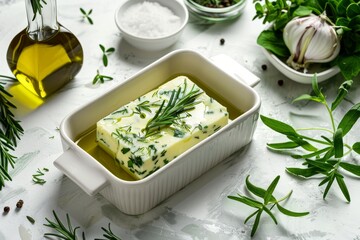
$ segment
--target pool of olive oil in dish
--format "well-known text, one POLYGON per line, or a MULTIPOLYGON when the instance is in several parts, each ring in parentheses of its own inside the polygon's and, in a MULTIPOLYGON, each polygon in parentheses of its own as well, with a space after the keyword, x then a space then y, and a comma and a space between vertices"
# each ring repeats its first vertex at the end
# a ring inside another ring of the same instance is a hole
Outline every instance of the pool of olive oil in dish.
POLYGON ((15 36, 9 46, 7 54, 7 61, 11 70, 20 83, 37 96, 44 98, 56 91, 72 79, 81 69, 83 61, 83 51, 80 43, 76 37, 64 27, 60 26, 56 33, 46 40, 38 41, 31 39, 28 35, 25 29, 15 36))

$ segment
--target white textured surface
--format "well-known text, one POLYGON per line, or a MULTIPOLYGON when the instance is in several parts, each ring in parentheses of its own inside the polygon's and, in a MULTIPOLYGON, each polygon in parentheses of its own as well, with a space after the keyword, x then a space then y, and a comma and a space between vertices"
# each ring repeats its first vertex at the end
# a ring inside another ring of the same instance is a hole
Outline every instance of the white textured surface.
MULTIPOLYGON (((292 189, 294 193, 286 206, 294 210, 309 210, 311 214, 302 218, 290 218, 278 215, 279 225, 274 225, 270 218, 265 217, 254 239, 345 239, 356 240, 360 239, 360 226, 358 218, 360 211, 360 179, 346 175, 346 180, 352 199, 350 204, 346 203, 336 184, 330 191, 326 201, 322 199, 323 187, 318 187, 319 180, 302 181, 285 174, 285 167, 298 166, 299 162, 287 156, 273 153, 266 149, 266 143, 277 140, 279 136, 259 122, 252 143, 245 148, 235 153, 214 168, 146 214, 134 217, 123 214, 99 194, 91 198, 53 166, 53 162, 62 152, 60 137, 56 129, 65 115, 102 94, 166 53, 179 48, 188 48, 196 50, 209 57, 223 53, 229 55, 263 80, 254 88, 262 98, 262 114, 286 121, 298 127, 308 127, 314 125, 327 126, 328 120, 323 108, 319 105, 302 103, 291 104, 292 99, 302 94, 311 92, 311 87, 290 81, 269 64, 255 40, 263 27, 260 20, 252 21, 254 14, 254 6, 249 1, 244 12, 237 21, 213 25, 198 25, 190 21, 178 43, 171 48, 161 52, 145 53, 135 49, 121 39, 113 19, 115 6, 121 2, 116 3, 112 0, 92 1, 80 0, 75 2, 70 0, 60 0, 58 4, 60 22, 78 36, 85 49, 85 60, 83 68, 75 80, 66 86, 40 106, 32 109, 15 97, 14 102, 18 107, 15 114, 21 119, 25 132, 14 154, 18 157, 15 169, 9 172, 13 178, 0 193, 0 211, 6 204, 12 208, 7 216, 0 214, 0 240, 14 240, 43 239, 43 234, 49 230, 43 226, 46 218, 53 218, 51 213, 54 208, 63 219, 68 212, 74 225, 80 225, 86 233, 87 239, 100 238, 102 234, 101 227, 106 227, 110 221, 113 232, 117 233, 122 239, 145 240, 210 239, 223 240, 250 239, 251 224, 244 225, 243 222, 250 210, 235 202, 230 201, 226 196, 244 192, 244 179, 249 173, 253 182, 261 186, 267 186, 276 175, 281 175, 279 186, 279 195, 285 194, 292 189), (117 52, 109 56, 109 67, 100 69, 103 73, 115 76, 114 80, 95 87, 90 83, 101 63, 101 50, 97 47, 99 43, 116 48, 117 52), (47 182, 44 186, 35 185, 30 181, 37 168, 47 167, 51 170, 44 176, 47 182), (81 21, 80 7, 87 9, 93 8, 93 26, 81 21), (15 211, 15 204, 20 198, 24 200, 24 207, 19 211, 15 211), (36 223, 32 226, 25 217, 29 215, 35 217, 36 223), (261 64, 267 64, 268 68, 265 72, 261 68, 261 64), (225 43, 222 47, 219 43, 220 38, 225 38, 225 43), (281 79, 285 81, 282 87, 276 83, 281 79)), ((0 74, 11 75, 5 60, 7 47, 12 37, 26 25, 24 2, 21 0, 0 0, 0 74)), ((340 117, 352 104, 360 101, 359 79, 355 79, 355 85, 335 117, 338 122, 340 117)), ((341 77, 337 76, 319 85, 330 99, 334 98, 336 89, 341 82, 341 77)), ((359 141, 359 122, 348 137, 349 142, 359 141)), ((360 160, 358 155, 354 156, 355 162, 360 160)))

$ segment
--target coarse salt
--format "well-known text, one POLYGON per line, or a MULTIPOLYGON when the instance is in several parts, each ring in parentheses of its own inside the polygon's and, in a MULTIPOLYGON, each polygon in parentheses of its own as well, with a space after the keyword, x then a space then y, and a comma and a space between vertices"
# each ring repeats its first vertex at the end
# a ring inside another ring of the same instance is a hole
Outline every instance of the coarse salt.
POLYGON ((176 15, 168 8, 156 2, 152 2, 144 1, 145 2, 134 4, 136 5, 131 6, 124 12, 121 24, 124 30, 131 34, 139 37, 152 38, 157 38, 167 36, 173 33, 180 28, 181 24, 180 18, 176 15))

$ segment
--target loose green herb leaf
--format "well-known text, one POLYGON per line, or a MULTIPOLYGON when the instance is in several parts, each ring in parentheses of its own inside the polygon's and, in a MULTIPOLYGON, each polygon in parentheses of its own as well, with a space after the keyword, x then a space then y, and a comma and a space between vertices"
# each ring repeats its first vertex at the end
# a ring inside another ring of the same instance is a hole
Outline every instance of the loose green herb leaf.
MULTIPOLYGON (((76 231, 81 227, 75 227, 74 229, 71 223, 70 218, 68 214, 66 214, 67 223, 66 227, 61 221, 57 215, 55 211, 53 211, 53 216, 54 214, 55 221, 52 221, 47 218, 45 218, 48 223, 43 225, 50 228, 56 231, 56 233, 45 233, 44 235, 45 237, 52 236, 67 240, 77 240, 79 239, 76 233, 76 231)), ((85 240, 85 236, 83 232, 83 239, 85 240)))
POLYGON ((203 93, 199 88, 195 88, 195 83, 187 94, 186 91, 186 83, 184 88, 179 87, 177 91, 173 90, 170 97, 169 101, 167 102, 164 100, 157 111, 153 118, 149 120, 144 130, 145 132, 145 138, 153 135, 159 132, 160 129, 164 127, 169 126, 180 118, 180 114, 185 113, 193 109, 195 105, 199 103, 195 101, 198 96, 203 93))
POLYGON ((106 237, 103 239, 94 239, 97 240, 107 240, 105 239, 112 240, 121 240, 121 238, 115 235, 112 231, 110 227, 110 222, 108 225, 108 229, 107 229, 103 227, 100 228, 105 232, 103 235, 103 237, 106 237))
POLYGON ((49 170, 46 168, 40 169, 38 168, 36 172, 37 173, 32 175, 32 179, 35 184, 39 184, 42 185, 46 183, 46 182, 42 177, 45 175, 44 172, 48 172, 49 170))
POLYGON ((261 115, 261 119, 268 127, 279 133, 286 135, 292 141, 281 143, 268 143, 268 147, 275 149, 287 150, 291 151, 301 146, 307 152, 303 154, 296 153, 291 156, 296 159, 303 159, 305 168, 290 167, 286 169, 288 173, 305 179, 318 175, 323 175, 323 179, 318 186, 326 185, 323 196, 325 199, 335 179, 339 186, 346 200, 350 202, 350 195, 345 183, 344 177, 339 170, 342 168, 360 177, 360 166, 344 162, 343 158, 352 151, 360 154, 360 143, 356 142, 352 146, 344 142, 344 137, 352 128, 360 117, 360 103, 354 105, 343 117, 336 128, 333 112, 336 108, 343 100, 353 81, 346 81, 340 87, 336 98, 330 107, 327 102, 325 97, 317 83, 316 75, 314 77, 312 86, 314 95, 303 95, 293 101, 313 101, 322 104, 328 112, 332 129, 322 128, 317 128, 295 129, 289 125, 276 120, 261 115), (298 133, 302 130, 315 131, 322 131, 328 136, 322 135, 318 138, 298 133), (313 146, 310 142, 320 146, 318 147, 313 146), (343 152, 345 147, 350 151, 343 152))
POLYGON ((115 52, 115 48, 112 47, 107 49, 101 44, 99 44, 99 46, 103 54, 102 57, 103 64, 106 68, 108 65, 108 55, 114 52, 115 52))
MULTIPOLYGON (((16 120, 13 113, 12 114, 12 109, 16 109, 16 106, 7 99, 13 97, 10 93, 6 91, 5 87, 3 82, 0 82, 0 160, 0 192, 5 185, 5 181, 10 181, 12 180, 8 172, 9 168, 14 166, 16 157, 9 152, 13 151, 17 145, 17 141, 24 132, 24 131, 20 124, 20 121, 16 120)), ((0 75, 0 80, 11 81, 18 81, 11 77, 0 75)))
POLYGON ((30 216, 26 216, 26 217, 31 224, 34 224, 35 222, 34 218, 33 218, 30 216))
POLYGON ((94 78, 92 82, 93 86, 94 85, 98 83, 102 84, 106 82, 104 81, 109 81, 113 80, 113 78, 109 76, 103 75, 100 74, 99 70, 97 70, 97 73, 94 78))
POLYGON ((83 16, 83 20, 84 20, 86 19, 92 26, 94 22, 93 21, 91 17, 89 16, 91 15, 93 10, 91 9, 88 11, 86 11, 82 8, 80 8, 80 12, 81 12, 83 16))
POLYGON ((349 89, 351 88, 353 82, 352 80, 348 80, 341 84, 341 86, 339 88, 338 94, 336 98, 332 104, 331 107, 331 111, 334 111, 339 104, 340 104, 347 94, 349 89))
POLYGON ((257 210, 245 219, 244 224, 246 224, 251 218, 255 216, 255 220, 251 232, 251 236, 254 236, 259 226, 261 217, 263 211, 271 217, 275 224, 279 223, 278 222, 275 216, 271 211, 276 205, 280 212, 288 216, 295 217, 300 217, 309 214, 309 212, 294 212, 287 209, 280 205, 279 203, 287 199, 292 195, 292 191, 284 197, 278 200, 272 195, 280 179, 280 176, 278 176, 274 179, 266 190, 262 188, 256 186, 250 182, 249 177, 251 176, 247 176, 246 181, 246 186, 249 191, 254 194, 258 197, 263 199, 263 203, 255 199, 245 196, 238 194, 238 196, 228 196, 228 198, 245 204, 253 208, 256 208, 257 210))
POLYGON ((41 9, 42 11, 43 5, 41 4, 47 4, 45 0, 30 0, 33 12, 34 15, 32 20, 34 20, 37 14, 37 13, 41 15, 42 13, 41 9))

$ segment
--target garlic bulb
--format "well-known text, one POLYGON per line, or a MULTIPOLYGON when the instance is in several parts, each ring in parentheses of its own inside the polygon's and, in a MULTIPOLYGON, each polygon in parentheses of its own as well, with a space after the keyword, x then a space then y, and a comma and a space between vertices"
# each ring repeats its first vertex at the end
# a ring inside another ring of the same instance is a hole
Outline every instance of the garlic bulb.
POLYGON ((287 64, 297 70, 302 68, 306 69, 310 63, 320 63, 329 62, 336 58, 340 50, 340 39, 332 25, 328 23, 325 16, 310 15, 310 16, 300 18, 296 18, 290 21, 285 27, 283 33, 283 38, 286 45, 290 51, 291 55, 287 61, 287 64))

